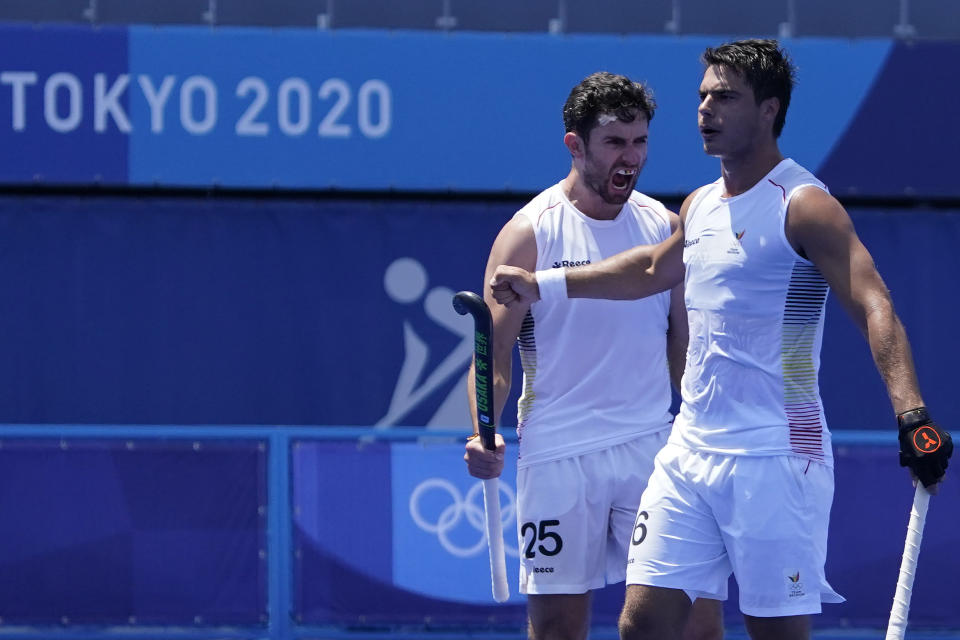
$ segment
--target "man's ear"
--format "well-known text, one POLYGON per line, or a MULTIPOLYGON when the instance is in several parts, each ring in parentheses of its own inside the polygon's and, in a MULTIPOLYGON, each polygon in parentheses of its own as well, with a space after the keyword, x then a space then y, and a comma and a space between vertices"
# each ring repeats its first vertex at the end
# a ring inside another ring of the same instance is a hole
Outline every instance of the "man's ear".
POLYGON ((768 120, 771 124, 775 121, 781 106, 779 98, 775 97, 771 97, 762 101, 760 105, 761 112, 766 120, 768 120))
POLYGON ((584 141, 576 132, 567 132, 564 137, 564 143, 571 155, 575 158, 583 156, 585 149, 584 141))

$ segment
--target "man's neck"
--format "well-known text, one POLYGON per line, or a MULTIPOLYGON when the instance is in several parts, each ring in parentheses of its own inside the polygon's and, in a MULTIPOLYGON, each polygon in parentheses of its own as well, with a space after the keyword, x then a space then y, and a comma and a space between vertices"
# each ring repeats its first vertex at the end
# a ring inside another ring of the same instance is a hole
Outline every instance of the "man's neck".
POLYGON ((584 183, 576 169, 574 167, 566 178, 561 181, 561 187, 568 200, 582 213, 591 218, 599 220, 611 220, 617 217, 623 205, 613 205, 606 202, 595 192, 584 183))
POLYGON ((778 148, 775 145, 760 152, 737 158, 722 158, 721 163, 721 170, 724 183, 724 195, 728 197, 739 195, 749 190, 784 159, 778 148))

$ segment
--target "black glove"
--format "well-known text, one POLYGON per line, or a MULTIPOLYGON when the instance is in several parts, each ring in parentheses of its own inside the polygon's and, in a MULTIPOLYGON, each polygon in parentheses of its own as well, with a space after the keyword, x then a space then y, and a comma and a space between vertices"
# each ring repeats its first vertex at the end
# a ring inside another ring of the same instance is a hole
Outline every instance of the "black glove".
POLYGON ((901 413, 897 417, 899 428, 900 456, 900 465, 910 467, 915 475, 922 483, 924 487, 929 487, 939 481, 943 476, 948 466, 948 461, 953 451, 952 439, 949 433, 940 429, 931 419, 925 406, 901 413))

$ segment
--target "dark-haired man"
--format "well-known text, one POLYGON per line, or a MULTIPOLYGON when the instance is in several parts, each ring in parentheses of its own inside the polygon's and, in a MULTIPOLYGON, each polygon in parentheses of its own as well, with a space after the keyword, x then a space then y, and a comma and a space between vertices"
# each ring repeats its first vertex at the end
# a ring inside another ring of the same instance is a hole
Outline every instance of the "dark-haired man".
MULTIPOLYGON (((524 378, 518 409, 519 454, 517 483, 520 556, 520 591, 528 596, 529 637, 538 640, 585 639, 589 628, 592 590, 624 580, 628 546, 640 497, 653 467, 653 457, 666 441, 671 422, 670 372, 678 385, 686 347, 686 323, 680 286, 644 300, 616 303, 598 300, 501 306, 494 304, 489 285, 483 286, 494 323, 494 388, 498 418, 510 388, 513 345, 518 342, 524 378)), ((588 77, 572 89, 563 109, 564 141, 572 159, 569 175, 534 198, 505 225, 494 242, 486 270, 487 283, 500 263, 531 270, 590 264, 640 243, 657 243, 670 236, 679 219, 656 201, 633 190, 647 157, 648 126, 656 108, 648 88, 625 77, 601 72, 588 77)), ((703 640, 723 637, 720 602, 702 599, 694 609, 686 638, 703 640)), ((477 438, 468 441, 465 457, 470 473, 479 479, 500 476, 505 448, 499 435, 497 452, 486 452, 477 438)))
POLYGON ((931 422, 919 390, 908 341, 885 286, 843 207, 813 175, 780 153, 777 142, 789 104, 795 70, 785 52, 772 40, 743 40, 705 51, 698 120, 705 152, 721 159, 721 179, 694 191, 681 206, 680 225, 670 239, 652 247, 640 247, 583 268, 533 274, 510 267, 497 268, 492 283, 495 298, 506 305, 584 297, 635 299, 674 287, 684 279, 690 338, 681 392, 683 401, 667 445, 659 454, 639 511, 630 551, 627 598, 620 622, 621 638, 678 639, 695 597, 724 597, 729 573, 736 575, 747 629, 753 639, 802 640, 810 635, 809 614, 820 613, 821 603, 842 601, 826 581, 824 570, 829 514, 833 493, 832 452, 817 383, 826 294, 830 287, 866 337, 892 403, 900 429, 901 463, 934 493, 953 450, 950 436, 931 422))

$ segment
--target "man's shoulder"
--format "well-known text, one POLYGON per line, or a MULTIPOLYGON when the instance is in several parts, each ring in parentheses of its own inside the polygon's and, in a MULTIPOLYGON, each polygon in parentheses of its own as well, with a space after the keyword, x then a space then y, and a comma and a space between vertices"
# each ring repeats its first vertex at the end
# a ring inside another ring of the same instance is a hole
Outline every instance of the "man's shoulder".
POLYGON ((692 191, 685 200, 686 209, 692 210, 700 204, 710 197, 719 198, 723 192, 723 180, 722 177, 710 183, 701 186, 692 191))
POLYGON ((631 195, 628 201, 628 206, 632 207, 635 213, 640 216, 651 217, 659 221, 669 225, 671 221, 671 217, 675 215, 660 201, 638 191, 634 191, 631 195))
POLYGON ((517 211, 517 215, 524 217, 534 225, 538 225, 544 215, 562 208, 565 200, 562 193, 561 185, 557 183, 545 189, 538 194, 517 211))
POLYGON ((629 199, 629 203, 635 207, 652 209, 657 210, 665 210, 666 208, 660 201, 652 197, 638 191, 633 191, 629 199))
POLYGON ((768 175, 768 181, 784 190, 785 199, 789 200, 793 192, 802 187, 815 186, 829 194, 829 188, 810 171, 790 158, 786 158, 768 175))

